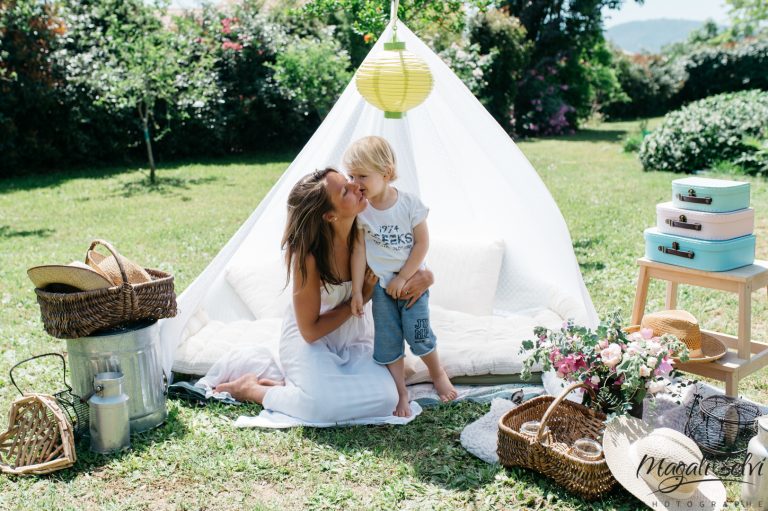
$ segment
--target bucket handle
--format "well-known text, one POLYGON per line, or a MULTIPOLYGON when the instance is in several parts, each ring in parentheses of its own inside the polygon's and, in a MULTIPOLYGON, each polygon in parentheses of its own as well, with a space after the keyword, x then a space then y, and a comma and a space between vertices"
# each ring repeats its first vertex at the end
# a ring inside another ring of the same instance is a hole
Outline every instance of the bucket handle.
POLYGON ((68 391, 71 393, 72 389, 66 382, 66 360, 60 353, 52 352, 34 356, 21 361, 14 365, 9 371, 9 375, 11 382, 20 394, 24 396, 25 394, 16 382, 13 376, 13 371, 18 368, 18 367, 31 361, 37 359, 50 356, 55 356, 61 358, 63 369, 62 380, 68 391))

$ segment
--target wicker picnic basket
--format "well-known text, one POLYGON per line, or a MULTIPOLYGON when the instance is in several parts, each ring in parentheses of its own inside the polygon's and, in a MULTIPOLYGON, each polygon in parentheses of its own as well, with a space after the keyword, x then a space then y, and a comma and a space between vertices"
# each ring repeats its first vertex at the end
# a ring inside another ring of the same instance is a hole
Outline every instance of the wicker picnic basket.
POLYGON ((68 339, 85 337, 101 329, 115 327, 127 322, 144 319, 158 319, 176 316, 177 308, 173 276, 159 270, 144 268, 152 278, 150 282, 131 284, 121 261, 121 257, 110 243, 102 240, 93 240, 88 251, 101 244, 115 256, 123 282, 122 284, 106 288, 69 293, 51 292, 39 288, 35 289, 45 330, 53 337, 68 339))
POLYGON ((76 460, 74 437, 70 423, 53 396, 41 394, 29 394, 15 400, 11 406, 8 430, 0 435, 0 471, 16 475, 45 474, 72 466, 76 460))
POLYGON ((587 500, 591 500, 607 493, 616 482, 603 457, 591 462, 571 454, 571 447, 578 438, 589 438, 601 442, 606 415, 565 399, 568 394, 580 386, 594 395, 593 390, 583 383, 576 383, 565 389, 559 397, 543 396, 531 399, 506 413, 500 420, 499 425, 497 453, 501 464, 508 467, 519 466, 533 470, 549 477, 568 490, 587 500), (521 424, 535 420, 541 422, 537 437, 524 435, 519 432, 521 424))

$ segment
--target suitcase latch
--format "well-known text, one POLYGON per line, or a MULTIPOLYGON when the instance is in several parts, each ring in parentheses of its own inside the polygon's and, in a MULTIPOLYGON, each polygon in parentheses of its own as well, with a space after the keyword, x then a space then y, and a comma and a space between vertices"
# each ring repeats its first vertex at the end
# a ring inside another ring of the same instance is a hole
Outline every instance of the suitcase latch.
POLYGON ((662 246, 662 245, 658 246, 658 250, 662 252, 667 254, 690 259, 694 258, 694 251, 681 251, 680 248, 679 242, 673 242, 671 248, 662 246))
POLYGON ((686 215, 682 214, 683 215, 679 215, 679 221, 674 219, 666 219, 666 223, 671 226, 686 229, 692 230, 701 231, 702 227, 701 223, 688 223, 686 215))
POLYGON ((688 189, 688 195, 684 195, 680 193, 677 196, 680 201, 684 202, 688 202, 702 204, 712 204, 712 197, 698 197, 694 188, 688 189))

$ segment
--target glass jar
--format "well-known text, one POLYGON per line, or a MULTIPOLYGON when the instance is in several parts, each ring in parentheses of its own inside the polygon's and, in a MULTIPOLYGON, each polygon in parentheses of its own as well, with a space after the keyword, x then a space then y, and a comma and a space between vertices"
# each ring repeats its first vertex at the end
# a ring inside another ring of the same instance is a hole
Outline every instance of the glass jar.
POLYGON ((603 456, 603 450, 601 444, 597 441, 590 438, 578 438, 573 444, 570 450, 571 454, 581 459, 589 461, 595 461, 601 459, 603 456))

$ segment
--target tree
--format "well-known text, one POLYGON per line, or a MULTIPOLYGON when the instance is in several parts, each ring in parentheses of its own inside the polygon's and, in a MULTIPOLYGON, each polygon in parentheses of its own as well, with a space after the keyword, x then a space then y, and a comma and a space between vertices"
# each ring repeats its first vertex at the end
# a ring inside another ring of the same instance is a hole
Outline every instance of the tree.
POLYGON ((764 0, 726 0, 726 2, 731 8, 729 14, 735 25, 748 26, 752 26, 759 25, 764 22, 768 21, 768 3, 764 0))
MULTIPOLYGON (((87 23, 92 27, 91 40, 83 43, 73 53, 68 69, 70 83, 88 87, 95 102, 117 115, 132 111, 139 122, 150 168, 150 183, 154 184, 157 179, 153 144, 171 130, 174 120, 185 120, 192 116, 205 116, 219 95, 214 67, 216 54, 204 45, 192 20, 177 18, 166 28, 161 21, 164 11, 146 5, 140 0, 109 0, 105 2, 85 2, 85 10, 95 15, 87 23), (114 3, 115 10, 105 14, 103 10, 110 3, 114 3)), ((72 8, 83 10, 83 4, 73 0, 72 8)))

